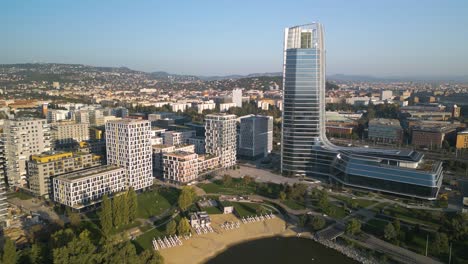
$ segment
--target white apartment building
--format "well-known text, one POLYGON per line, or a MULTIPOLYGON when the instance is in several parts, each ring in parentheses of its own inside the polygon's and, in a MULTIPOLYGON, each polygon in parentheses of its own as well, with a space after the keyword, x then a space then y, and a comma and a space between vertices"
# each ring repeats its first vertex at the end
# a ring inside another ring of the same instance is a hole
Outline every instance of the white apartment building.
POLYGON ((54 201, 72 208, 78 210, 99 202, 104 195, 123 191, 127 189, 127 185, 126 172, 125 168, 111 165, 105 165, 97 167, 66 174, 53 178, 54 201))
POLYGON ((195 180, 198 176, 198 154, 194 153, 182 151, 174 151, 176 152, 166 153, 163 156, 163 178, 171 182, 182 183, 186 183, 195 180))
POLYGON ((6 220, 8 216, 8 203, 6 199, 5 177, 5 173, 4 170, 6 161, 5 160, 5 147, 4 143, 1 139, 0 142, 0 224, 6 220))
POLYGON ((216 103, 214 101, 210 100, 211 101, 208 101, 196 104, 195 107, 195 108, 199 114, 202 114, 204 110, 212 110, 216 108, 216 103))
POLYGON ((126 119, 115 121, 110 121, 106 123, 106 139, 107 161, 110 164, 125 167, 127 172, 127 187, 132 187, 136 190, 147 188, 153 184, 153 177, 151 139, 151 126, 150 122, 146 120, 126 119))
POLYGON ((381 93, 380 100, 384 101, 385 100, 391 100, 393 97, 393 92, 390 90, 382 90, 381 93))
POLYGON ((64 120, 69 119, 69 112, 68 110, 52 109, 48 109, 47 111, 46 118, 48 123, 52 123, 57 122, 61 120, 64 120))
POLYGON ((239 146, 239 155, 252 159, 258 158, 265 157, 272 151, 273 145, 273 117, 269 116, 264 116, 259 115, 255 116, 252 116, 241 119, 240 123, 239 146))
POLYGON ((161 177, 163 174, 163 156, 164 154, 173 152, 177 151, 181 151, 195 153, 195 146, 193 145, 187 145, 177 146, 165 145, 161 144, 159 145, 152 145, 152 151, 153 169, 153 173, 154 177, 161 177))
POLYGON ((46 119, 19 118, 21 119, 5 120, 4 126, 3 137, 5 145, 5 157, 8 161, 6 168, 6 175, 10 186, 26 184, 26 162, 30 157, 31 155, 38 154, 51 149, 50 140, 50 130, 48 125, 46 119))
POLYGON ((220 112, 227 112, 230 108, 238 106, 235 104, 237 103, 221 103, 219 104, 220 110, 220 112))
POLYGON ((174 112, 177 112, 182 111, 180 112, 185 112, 188 107, 190 107, 190 104, 184 103, 173 103, 169 106, 171 106, 171 110, 174 112))
POLYGON ((235 165, 236 163, 236 115, 220 114, 211 114, 205 116, 205 140, 206 142, 205 147, 206 153, 212 155, 221 157, 220 163, 222 167, 229 167, 235 165))
POLYGON ((196 132, 194 130, 191 130, 187 131, 167 131, 163 134, 164 142, 165 145, 177 145, 186 144, 188 143, 188 139, 195 136, 196 132))
POLYGON ((242 107, 242 89, 236 88, 232 90, 232 102, 238 107, 242 107))

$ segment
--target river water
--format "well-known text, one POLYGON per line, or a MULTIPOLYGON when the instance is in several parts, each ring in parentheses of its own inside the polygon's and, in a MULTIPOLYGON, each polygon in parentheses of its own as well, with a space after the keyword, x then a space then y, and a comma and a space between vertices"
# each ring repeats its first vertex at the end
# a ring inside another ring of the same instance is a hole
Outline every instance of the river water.
POLYGON ((352 264, 359 263, 330 248, 328 248, 314 241, 308 239, 293 237, 273 237, 250 241, 233 246, 216 256, 206 262, 206 264, 279 264, 302 263, 325 264, 352 264))

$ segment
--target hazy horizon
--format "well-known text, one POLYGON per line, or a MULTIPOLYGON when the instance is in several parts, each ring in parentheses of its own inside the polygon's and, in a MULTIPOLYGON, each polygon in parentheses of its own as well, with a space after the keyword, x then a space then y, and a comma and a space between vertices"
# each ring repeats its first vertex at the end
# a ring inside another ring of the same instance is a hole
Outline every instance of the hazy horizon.
POLYGON ((1 33, 6 41, 0 42, 0 63, 6 64, 39 62, 80 64, 109 67, 126 67, 147 72, 162 71, 171 73, 204 76, 242 75, 254 73, 281 72, 283 60, 283 31, 285 27, 317 21, 324 25, 327 56, 327 74, 363 75, 379 77, 446 76, 466 76, 468 67, 468 28, 468 18, 465 13, 468 3, 460 1, 427 1, 423 4, 404 1, 339 1, 332 3, 321 1, 310 2, 297 0, 285 2, 273 1, 237 2, 166 2, 116 1, 111 3, 88 1, 66 2, 55 0, 24 3, 16 1, 6 2, 0 11, 1 33))

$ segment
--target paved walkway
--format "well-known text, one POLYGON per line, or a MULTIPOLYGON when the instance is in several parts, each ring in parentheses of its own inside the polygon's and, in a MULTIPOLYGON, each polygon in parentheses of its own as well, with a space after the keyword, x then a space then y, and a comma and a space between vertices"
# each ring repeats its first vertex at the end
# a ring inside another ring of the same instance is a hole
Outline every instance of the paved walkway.
POLYGON ((387 254, 393 258, 404 263, 427 264, 442 264, 438 261, 429 257, 424 256, 403 248, 399 247, 370 235, 365 241, 361 241, 357 240, 347 237, 347 238, 352 240, 367 248, 377 251, 382 252, 387 254))

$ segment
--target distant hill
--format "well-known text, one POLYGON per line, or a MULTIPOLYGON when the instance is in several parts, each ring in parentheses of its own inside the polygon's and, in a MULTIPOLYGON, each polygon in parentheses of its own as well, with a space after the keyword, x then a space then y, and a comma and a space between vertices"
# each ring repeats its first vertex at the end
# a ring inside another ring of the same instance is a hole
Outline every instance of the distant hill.
POLYGON ((234 79, 249 78, 266 76, 267 77, 271 77, 282 76, 282 73, 280 72, 273 72, 271 73, 256 73, 245 75, 236 75, 216 76, 197 76, 202 80, 208 81, 219 80, 234 79))

